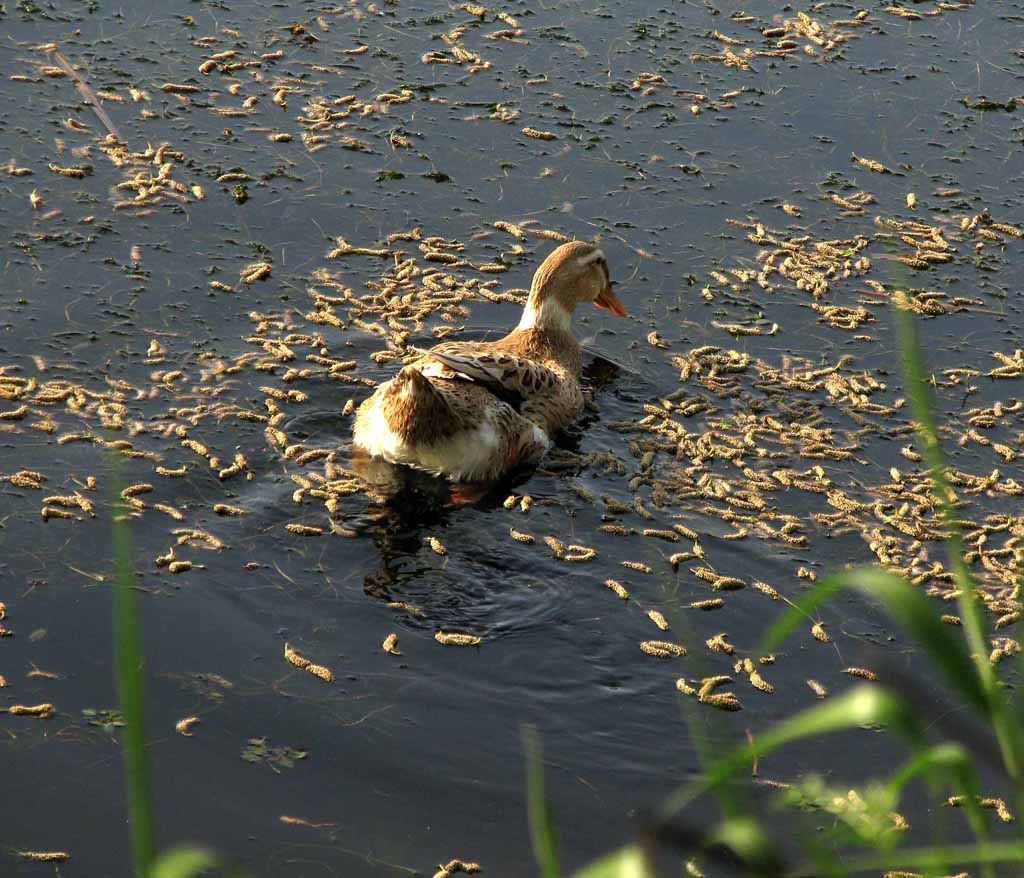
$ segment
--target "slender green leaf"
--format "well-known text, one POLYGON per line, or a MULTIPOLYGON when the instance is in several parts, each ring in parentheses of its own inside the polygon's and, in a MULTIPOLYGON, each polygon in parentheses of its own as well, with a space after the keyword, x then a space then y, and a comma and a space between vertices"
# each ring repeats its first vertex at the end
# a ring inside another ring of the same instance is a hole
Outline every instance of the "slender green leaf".
POLYGON ((535 728, 527 726, 522 731, 526 760, 527 774, 526 778, 528 817, 534 854, 541 871, 542 878, 558 878, 561 874, 557 851, 557 841, 552 817, 546 795, 540 738, 535 728))
POLYGON ((987 659, 988 650, 976 586, 964 556, 963 545, 958 519, 947 477, 947 465, 940 445, 932 389, 925 377, 925 362, 918 335, 916 322, 909 309, 897 306, 893 311, 903 359, 903 370, 922 454, 933 483, 933 492, 938 498, 946 529, 948 554, 957 585, 957 602, 962 625, 988 705, 986 714, 992 725, 999 744, 1006 772, 1017 781, 1024 766, 1024 733, 1014 718, 991 664, 987 659))
POLYGON ((757 820, 749 816, 726 819, 720 822, 711 833, 708 840, 713 844, 717 843, 726 846, 747 863, 766 862, 774 853, 774 846, 757 820))
POLYGON ((215 867, 220 863, 219 859, 212 851, 198 846, 187 845, 173 848, 161 854, 151 868, 149 878, 196 878, 203 872, 215 867))
POLYGON ((622 848, 588 865, 575 874, 575 878, 654 878, 654 873, 649 869, 645 855, 639 845, 633 844, 622 848))
POLYGON ((796 601, 791 604, 790 609, 786 611, 772 627, 762 641, 759 650, 769 654, 776 648, 819 606, 829 601, 841 588, 841 584, 835 576, 829 576, 809 590, 796 601))
POLYGON ((134 871, 136 878, 147 878, 155 855, 154 830, 151 787, 146 749, 143 661, 136 604, 134 562, 131 535, 123 507, 115 500, 113 519, 114 549, 115 555, 114 592, 117 681, 121 713, 125 723, 121 736, 127 800, 132 840, 134 871))
MULTIPOLYGON (((952 628, 942 623, 932 603, 905 580, 894 574, 874 568, 859 568, 830 576, 809 598, 828 597, 840 588, 855 588, 880 601, 903 629, 916 640, 940 670, 957 693, 985 716, 990 716, 990 701, 977 670, 977 665, 972 661, 961 639, 954 633, 952 628)), ((793 627, 780 622, 770 631, 762 648, 769 653, 793 627)), ((798 612, 793 610, 786 614, 791 620, 798 612)))
POLYGON ((848 858, 844 860, 841 869, 832 872, 815 867, 813 871, 795 871, 792 878, 832 878, 836 876, 899 869, 920 869, 933 874, 943 874, 950 864, 979 864, 1009 862, 1024 862, 1024 840, 1001 842, 985 842, 973 845, 943 846, 897 849, 880 855, 848 858))
POLYGON ((969 753, 958 744, 946 742, 924 750, 915 755, 889 779, 886 785, 893 800, 897 799, 908 782, 927 772, 940 770, 968 783, 971 787, 961 790, 966 794, 976 792, 977 786, 969 753))
POLYGON ((750 743, 737 749, 712 765, 703 778, 685 786, 668 797, 657 810, 661 820, 667 820, 701 796, 748 766, 757 757, 764 756, 788 743, 860 726, 879 724, 890 727, 907 735, 916 742, 920 739, 917 727, 902 701, 877 685, 862 685, 782 721, 763 732, 750 743))

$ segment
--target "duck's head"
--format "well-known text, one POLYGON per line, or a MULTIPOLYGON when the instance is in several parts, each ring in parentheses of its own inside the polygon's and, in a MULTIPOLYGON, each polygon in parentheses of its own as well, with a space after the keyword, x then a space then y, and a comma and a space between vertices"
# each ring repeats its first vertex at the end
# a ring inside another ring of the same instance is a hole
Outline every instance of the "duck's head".
POLYGON ((578 304, 588 302, 605 309, 618 316, 626 316, 626 309, 613 291, 606 259, 601 249, 595 244, 579 241, 573 241, 561 245, 547 257, 535 273, 526 307, 518 329, 539 329, 544 328, 568 330, 573 312, 578 304))

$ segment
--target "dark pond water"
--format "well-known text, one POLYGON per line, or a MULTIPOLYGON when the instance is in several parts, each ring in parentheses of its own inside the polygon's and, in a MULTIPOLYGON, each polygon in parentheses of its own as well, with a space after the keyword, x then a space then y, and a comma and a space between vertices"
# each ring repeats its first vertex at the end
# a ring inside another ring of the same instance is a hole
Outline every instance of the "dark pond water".
MULTIPOLYGON (((734 667, 816 575, 883 556, 941 599, 948 589, 908 425, 888 304, 895 285, 908 286, 918 311, 967 522, 994 621, 1014 612, 1009 570, 1022 528, 1024 346, 1019 293, 1024 212, 1022 3, 912 3, 913 20, 884 11, 889 3, 513 3, 476 9, 440 3, 41 2, 6 2, 0 11, 0 253, 0 476, 35 471, 0 483, 0 592, 10 636, 0 639, 1 706, 53 703, 53 717, 1 719, 3 875, 50 874, 16 851, 68 851, 59 875, 126 876, 129 860, 117 735, 94 712, 113 708, 110 497, 127 484, 149 484, 132 519, 146 646, 151 743, 160 844, 205 840, 261 876, 424 875, 453 857, 480 862, 489 877, 532 874, 523 789, 522 725, 538 728, 565 861, 575 868, 630 837, 635 815, 701 771, 700 750, 719 751, 816 702, 808 677, 837 693, 857 683, 843 669, 861 666, 912 683, 930 725, 951 712, 905 639, 873 606, 844 596, 807 622, 761 670, 775 693, 757 692, 734 667), (557 236, 600 239, 632 316, 579 313, 594 391, 592 411, 539 472, 472 508, 448 509, 435 485, 417 482, 393 505, 344 489, 327 512, 320 481, 350 482, 350 417, 342 409, 395 371, 403 345, 482 336, 515 324, 519 295, 557 236), (677 693, 674 681, 727 673, 744 709, 727 713, 677 693), (252 738, 308 753, 292 766, 241 758, 252 738), (546 535, 597 550, 593 561, 568 563, 543 544, 546 535), (330 685, 284 662, 284 642, 337 676, 330 685), (641 652, 641 640, 682 642, 689 655, 665 662, 641 652), (704 556, 668 561, 693 544, 642 533, 692 528, 704 556), (480 648, 443 647, 433 637, 441 629, 481 636, 480 648), (714 592, 699 568, 743 581, 743 590, 714 592), (240 275, 263 262, 270 275, 247 284, 240 275), (704 646, 724 631, 734 656, 704 646), (632 593, 623 603, 603 583, 612 577, 632 593), (672 630, 659 632, 646 610, 660 609, 672 630), (379 254, 335 253, 339 240, 379 254), (174 725, 189 715, 201 718, 186 737, 174 725), (715 597, 724 605, 706 612, 689 605, 715 597), (76 492, 95 508, 60 506, 76 492), (380 649, 395 632, 401 657, 380 649), (820 620, 832 642, 810 635, 820 620)), ((843 790, 902 758, 894 740, 865 730, 764 760, 760 775, 781 781, 815 771, 843 790)), ((934 814, 911 801, 904 814, 925 839, 934 814)))

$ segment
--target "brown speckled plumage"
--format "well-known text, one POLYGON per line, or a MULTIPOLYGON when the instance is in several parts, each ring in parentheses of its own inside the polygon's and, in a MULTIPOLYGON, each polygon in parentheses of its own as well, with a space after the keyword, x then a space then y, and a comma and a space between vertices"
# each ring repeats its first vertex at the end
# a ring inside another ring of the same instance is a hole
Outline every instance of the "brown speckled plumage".
POLYGON ((537 270, 520 325, 496 342, 469 343, 449 342, 436 346, 381 387, 359 407, 354 426, 354 444, 373 456, 466 481, 482 481, 496 478, 517 464, 535 462, 545 454, 551 435, 570 424, 584 407, 579 378, 582 361, 580 347, 570 330, 571 314, 579 302, 591 302, 622 316, 626 312, 611 290, 604 254, 593 244, 572 241, 554 250, 537 270))

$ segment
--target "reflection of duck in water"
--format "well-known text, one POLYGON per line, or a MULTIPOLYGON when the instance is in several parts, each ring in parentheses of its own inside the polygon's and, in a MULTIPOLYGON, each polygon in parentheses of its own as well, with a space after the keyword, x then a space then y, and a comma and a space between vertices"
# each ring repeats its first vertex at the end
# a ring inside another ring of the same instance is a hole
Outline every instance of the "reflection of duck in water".
POLYGON ((495 342, 443 343, 424 353, 422 357, 379 388, 358 409, 354 429, 354 445, 375 458, 406 465, 458 481, 479 482, 494 480, 516 467, 538 462, 547 450, 552 436, 573 422, 584 408, 579 380, 582 362, 580 346, 571 331, 571 315, 580 302, 590 302, 623 317, 626 310, 613 292, 604 255, 595 245, 578 241, 564 244, 551 253, 537 270, 520 324, 510 334, 495 342))

